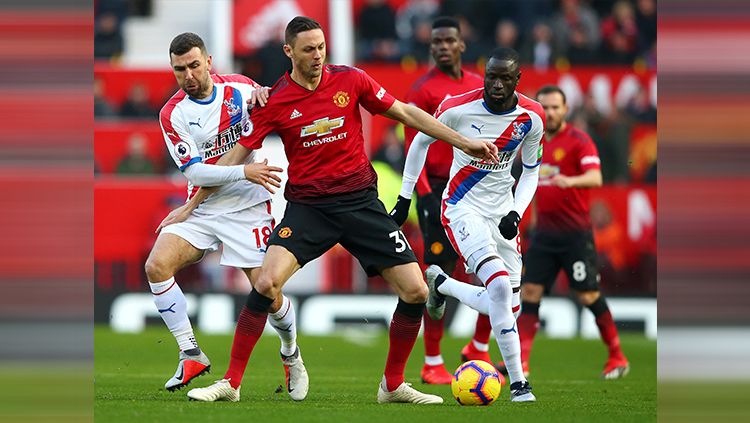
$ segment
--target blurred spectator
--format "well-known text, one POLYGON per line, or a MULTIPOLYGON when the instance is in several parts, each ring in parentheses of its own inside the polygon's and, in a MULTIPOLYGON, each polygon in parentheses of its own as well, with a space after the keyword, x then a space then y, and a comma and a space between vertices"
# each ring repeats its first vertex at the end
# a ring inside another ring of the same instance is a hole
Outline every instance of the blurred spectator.
POLYGON ((520 45, 519 31, 518 27, 512 20, 505 19, 498 22, 495 28, 495 47, 499 47, 510 48, 516 50, 520 50, 519 43, 520 45))
POLYGON ((133 175, 154 173, 155 168, 154 164, 146 154, 148 140, 142 133, 134 133, 129 137, 127 145, 128 151, 125 157, 117 164, 116 174, 128 174, 133 175))
POLYGON ((621 64, 632 64, 636 56, 638 37, 638 30, 632 5, 626 0, 620 0, 615 2, 612 8, 612 14, 602 22, 601 27, 602 38, 603 40, 602 47, 603 51, 602 58, 605 62, 621 64))
POLYGON ((426 63, 430 61, 431 57, 429 51, 431 43, 432 23, 431 21, 418 20, 415 25, 412 38, 408 41, 404 43, 406 52, 410 56, 414 58, 417 62, 426 63))
POLYGON ((455 17, 459 22, 460 30, 466 46, 464 53, 462 54, 462 58, 465 63, 475 63, 486 58, 486 55, 492 50, 485 47, 486 43, 482 42, 475 28, 466 16, 460 15, 455 17))
POLYGON ((290 62, 288 57, 284 54, 283 47, 284 43, 283 32, 278 32, 278 36, 264 44, 254 55, 254 59, 258 62, 259 66, 257 77, 252 79, 264 86, 272 86, 290 67, 290 62))
POLYGON ((532 64, 538 70, 543 71, 553 66, 559 55, 553 36, 552 30, 548 24, 544 22, 538 22, 534 24, 530 37, 522 46, 519 52, 521 56, 522 63, 527 64, 532 64))
POLYGON ((103 12, 96 19, 94 38, 94 57, 97 59, 117 59, 123 53, 123 40, 120 27, 120 22, 117 16, 111 12, 103 12))
POLYGON ((151 118, 155 119, 157 116, 157 110, 150 104, 148 88, 143 83, 135 83, 131 88, 125 101, 120 108, 120 116, 132 118, 151 118))
POLYGON ((405 162, 405 151, 404 146, 397 133, 397 126, 394 125, 388 128, 384 134, 381 146, 378 150, 372 157, 372 161, 380 161, 386 163, 395 171, 402 175, 405 162))
POLYGON ((359 43, 358 53, 360 60, 385 61, 399 61, 401 57, 401 53, 396 33, 395 13, 386 0, 367 0, 366 4, 361 10, 358 21, 359 43))
POLYGON ((655 0, 637 0, 635 16, 638 36, 638 54, 642 56, 648 55, 650 51, 654 49, 657 37, 657 22, 656 5, 655 0))
POLYGON ((431 25, 432 20, 436 17, 439 7, 439 2, 436 0, 408 0, 398 9, 395 23, 397 35, 404 43, 409 44, 415 39, 418 25, 424 23, 431 25))
POLYGON ((94 118, 108 118, 116 116, 115 108, 104 95, 104 82, 98 78, 94 78, 94 118))
POLYGON ((631 97, 626 106, 626 111, 638 121, 644 123, 656 123, 657 119, 657 113, 656 108, 652 105, 647 92, 643 87, 639 87, 637 93, 632 97, 631 97))
POLYGON ((560 51, 572 64, 583 64, 595 62, 600 39, 599 24, 599 19, 592 9, 578 0, 561 0, 561 10, 554 16, 552 26, 560 51))

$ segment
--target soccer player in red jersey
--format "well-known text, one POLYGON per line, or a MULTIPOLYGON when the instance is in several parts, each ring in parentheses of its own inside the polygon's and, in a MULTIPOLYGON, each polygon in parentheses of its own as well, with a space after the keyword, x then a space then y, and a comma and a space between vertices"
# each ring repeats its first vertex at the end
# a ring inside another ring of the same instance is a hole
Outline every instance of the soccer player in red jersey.
MULTIPOLYGON (((436 66, 416 81, 407 95, 408 102, 431 114, 435 113, 442 100, 483 86, 483 77, 462 67, 461 55, 466 48, 457 19, 449 17, 439 17, 433 21, 430 51, 436 66)), ((457 279, 468 280, 462 266, 456 267, 458 256, 447 237, 440 220, 439 198, 448 181, 453 154, 451 144, 438 142, 430 145, 424 169, 416 185, 419 222, 425 246, 423 261, 426 265, 436 264, 457 279)), ((421 371, 422 382, 432 384, 450 384, 454 376, 446 370, 439 345, 444 332, 444 318, 435 320, 425 311, 424 324, 425 363, 421 371)), ((491 362, 488 351, 491 328, 488 316, 479 314, 474 337, 462 350, 463 361, 476 359, 491 362)), ((407 152, 417 131, 406 126, 405 131, 405 147, 407 152)))
MULTIPOLYGON (((378 388, 377 399, 379 403, 400 402, 424 404, 443 403, 442 397, 421 393, 404 382, 404 368, 419 331, 428 291, 416 259, 405 237, 378 199, 375 173, 365 152, 360 107, 399 121, 447 142, 476 157, 497 162, 497 147, 487 142, 469 139, 453 131, 419 108, 401 103, 362 70, 347 66, 325 65, 326 45, 321 25, 308 17, 295 17, 286 27, 284 52, 292 60, 292 69, 275 84, 265 107, 252 109, 252 131, 217 163, 232 165, 242 160, 251 150, 260 148, 265 136, 274 130, 281 137, 289 163, 285 196, 288 202, 284 217, 272 233, 259 277, 239 317, 233 342, 229 367, 223 379, 213 385, 188 391, 189 398, 202 401, 239 400, 239 389, 251 352, 261 335, 268 316, 268 310, 284 284, 299 268, 339 243, 355 256, 369 275, 380 274, 395 290, 400 298, 390 326, 388 355, 383 378, 378 388)), ((201 189, 193 200, 198 201, 209 191, 201 189)))
POLYGON ((587 134, 567 123, 565 119, 568 110, 564 92, 557 86, 548 85, 541 88, 537 94, 537 99, 543 106, 546 116, 546 132, 539 184, 535 199, 537 220, 536 229, 525 257, 521 294, 522 308, 518 321, 523 370, 528 375, 528 364, 534 338, 539 325, 539 308, 544 291, 548 292, 561 268, 565 271, 580 303, 593 313, 602 339, 608 348, 609 356, 601 375, 602 379, 616 379, 628 375, 629 363, 621 349, 617 330, 606 301, 600 292, 596 253, 589 211, 589 188, 602 186, 600 162, 596 146, 587 134))

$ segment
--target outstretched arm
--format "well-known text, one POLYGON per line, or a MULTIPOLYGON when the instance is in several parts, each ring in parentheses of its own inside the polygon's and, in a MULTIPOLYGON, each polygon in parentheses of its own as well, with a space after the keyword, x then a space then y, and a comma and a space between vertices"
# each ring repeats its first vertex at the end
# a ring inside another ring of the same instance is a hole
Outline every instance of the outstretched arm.
POLYGON ((436 139, 445 141, 472 156, 495 163, 499 162, 497 148, 494 144, 489 142, 469 139, 453 130, 422 110, 414 106, 406 104, 396 100, 393 104, 383 115, 390 118, 401 122, 436 139))

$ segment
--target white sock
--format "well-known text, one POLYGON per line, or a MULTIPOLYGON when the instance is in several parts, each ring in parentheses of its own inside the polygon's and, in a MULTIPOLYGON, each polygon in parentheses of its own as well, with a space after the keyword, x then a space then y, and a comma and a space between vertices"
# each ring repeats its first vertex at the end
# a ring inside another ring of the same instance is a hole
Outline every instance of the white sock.
POLYGON ((519 319, 518 318, 521 312, 520 307, 520 288, 518 292, 513 292, 512 295, 512 306, 513 314, 515 319, 519 319))
POLYGON ((472 338, 472 342, 474 346, 478 351, 485 352, 489 351, 489 344, 485 343, 478 342, 477 340, 473 339, 472 338))
POLYGON ((522 369, 521 360, 521 350, 516 321, 511 310, 512 296, 512 290, 509 277, 503 262, 498 258, 485 262, 476 274, 487 287, 488 295, 490 299, 489 314, 491 325, 509 375, 511 385, 516 382, 525 380, 522 369))
POLYGON ((489 299, 485 288, 459 281, 447 276, 445 281, 441 283, 437 289, 439 293, 456 298, 462 303, 483 314, 488 314, 489 310, 489 299))
POLYGON ((296 315, 291 302, 286 296, 283 296, 282 304, 279 310, 274 313, 269 313, 269 317, 268 321, 278 334, 281 341, 281 354, 288 356, 293 355, 297 347, 296 340, 296 315))
POLYGON ((425 364, 432 366, 436 366, 439 365, 444 364, 444 361, 441 355, 436 355, 438 356, 425 356, 425 364))
POLYGON ((148 282, 153 295, 153 300, 163 320, 175 338, 181 351, 198 348, 198 344, 195 338, 193 331, 187 312, 187 306, 185 297, 179 286, 173 277, 163 282, 148 282))

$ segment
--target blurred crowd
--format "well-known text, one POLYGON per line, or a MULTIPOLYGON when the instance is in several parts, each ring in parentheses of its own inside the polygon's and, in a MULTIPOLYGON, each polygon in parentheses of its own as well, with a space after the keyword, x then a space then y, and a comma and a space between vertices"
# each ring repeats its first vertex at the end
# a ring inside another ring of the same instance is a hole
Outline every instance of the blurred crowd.
POLYGON ((404 60, 427 62, 431 33, 431 22, 437 16, 446 15, 458 18, 468 47, 463 58, 468 62, 478 62, 495 47, 512 47, 521 53, 523 63, 543 68, 581 64, 633 64, 638 61, 655 68, 656 16, 656 0, 442 0, 409 0, 396 10, 385 0, 368 0, 356 18, 357 38, 357 59, 361 61, 375 61, 398 62, 404 60))

